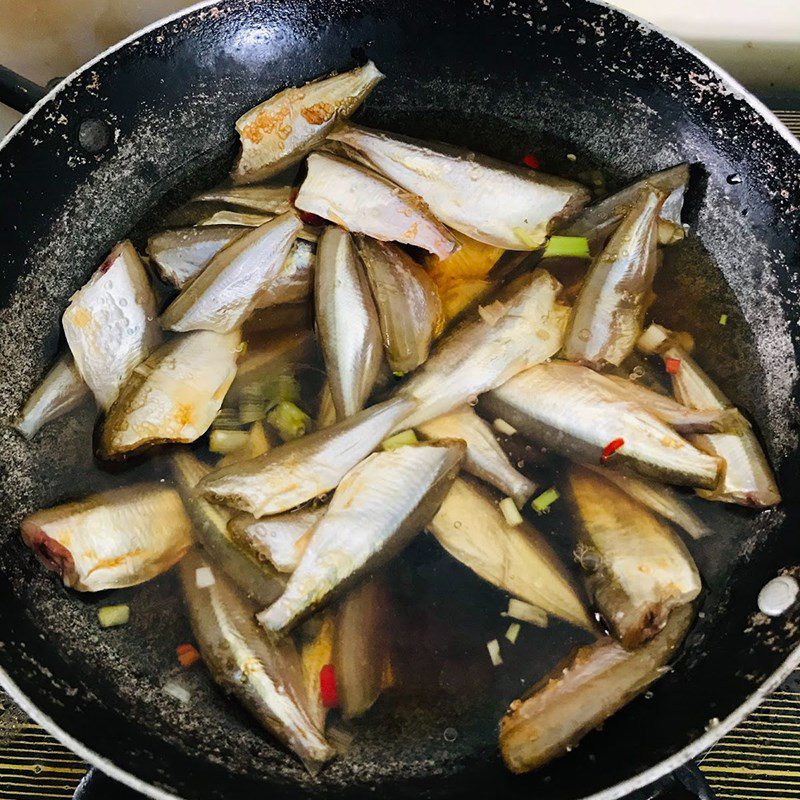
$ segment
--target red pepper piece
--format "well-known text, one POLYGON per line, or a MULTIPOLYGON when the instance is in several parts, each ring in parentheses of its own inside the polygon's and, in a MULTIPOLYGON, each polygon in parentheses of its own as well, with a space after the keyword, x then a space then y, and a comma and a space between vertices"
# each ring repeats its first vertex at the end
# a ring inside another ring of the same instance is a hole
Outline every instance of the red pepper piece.
POLYGON ((328 224, 328 220, 313 213, 304 211, 296 208, 295 201, 299 193, 298 187, 292 187, 290 194, 290 203, 295 209, 302 222, 309 225, 318 227, 328 224))
POLYGON ((333 664, 327 663, 321 669, 319 674, 321 698, 324 708, 335 708, 339 706, 339 700, 335 672, 333 664))
POLYGON ((617 438, 608 443, 604 448, 601 455, 601 462, 605 462, 610 457, 620 448, 624 445, 624 438, 617 438))
POLYGON ((666 372, 673 375, 678 373, 680 369, 681 363, 681 359, 666 357, 665 360, 665 364, 666 372))
POLYGON ((182 667, 187 668, 191 666, 200 659, 200 654, 192 644, 185 643, 178 646, 176 649, 178 660, 182 667))
POLYGON ((532 154, 528 154, 523 157, 523 163, 530 168, 535 170, 540 168, 540 163, 538 159, 532 154))

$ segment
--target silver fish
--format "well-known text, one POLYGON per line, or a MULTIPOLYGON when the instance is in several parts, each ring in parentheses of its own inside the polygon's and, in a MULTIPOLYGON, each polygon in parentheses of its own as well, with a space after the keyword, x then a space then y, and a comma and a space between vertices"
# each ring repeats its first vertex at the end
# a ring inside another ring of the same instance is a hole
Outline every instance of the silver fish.
POLYGON ((333 396, 330 386, 330 382, 326 380, 320 392, 319 401, 319 408, 317 418, 317 424, 319 429, 328 427, 337 421, 336 414, 336 410, 333 401, 333 396))
POLYGON ((247 547, 269 562, 280 572, 291 573, 297 566, 308 542, 308 534, 311 529, 324 515, 326 510, 325 505, 257 519, 248 514, 239 514, 232 519, 229 525, 230 534, 235 539, 246 543, 247 547))
POLYGON ((368 280, 376 304, 384 346, 389 364, 395 374, 411 372, 428 358, 431 343, 443 327, 442 306, 435 283, 425 270, 397 245, 382 242, 357 234, 356 242, 365 267, 368 280))
POLYGON ((193 442, 207 431, 221 407, 224 398, 236 374, 236 362, 241 349, 241 339, 238 331, 222 334, 209 331, 196 331, 173 339, 163 345, 134 370, 105 417, 99 450, 104 457, 118 456, 153 444, 165 442, 193 442))
POLYGON ((720 432, 738 428, 739 418, 734 409, 718 408, 699 409, 681 404, 668 396, 652 390, 627 378, 614 375, 608 375, 609 380, 613 381, 620 391, 620 396, 627 400, 637 403, 645 408, 655 416, 682 434, 720 432))
POLYGON ((652 300, 652 288, 657 268, 656 253, 656 223, 666 195, 647 188, 638 198, 603 250, 592 263, 573 308, 564 343, 564 358, 599 368, 609 364, 618 365, 631 353, 641 332, 645 314, 652 300))
POLYGON ((564 326, 570 310, 556 302, 562 286, 544 270, 536 270, 533 274, 525 276, 510 284, 500 298, 501 307, 498 318, 489 322, 477 314, 458 325, 438 343, 429 359, 399 389, 399 393, 418 402, 419 406, 408 419, 402 421, 402 427, 415 427, 469 401, 475 402, 478 395, 500 385, 518 373, 553 356, 562 347, 564 326))
POLYGON ((318 260, 315 277, 315 302, 317 327, 337 419, 342 420, 362 409, 373 388, 383 359, 383 354, 378 317, 361 262, 350 234, 338 228, 328 227, 321 236, 318 247, 318 260))
POLYGON ((260 296, 279 273, 302 225, 295 213, 287 213, 249 232, 237 239, 214 256, 208 265, 173 301, 161 316, 161 324, 166 329, 184 331, 203 329, 226 333, 240 326, 255 307, 260 296))
POLYGON ((463 459, 465 447, 459 440, 443 440, 438 442, 403 447, 371 455, 349 471, 337 487, 326 514, 313 530, 299 565, 290 577, 284 594, 271 606, 258 614, 258 620, 269 633, 282 634, 368 572, 386 562, 404 547, 433 517, 451 486, 463 459))
POLYGON ((283 512, 334 489, 348 472, 378 446, 400 419, 413 408, 413 403, 402 398, 395 398, 358 413, 337 424, 285 444, 260 457, 213 472, 201 481, 200 488, 206 497, 248 512, 257 517, 283 512))
POLYGON ((601 724, 668 671, 664 669, 683 640, 694 616, 692 606, 685 606, 672 613, 665 629, 642 647, 632 652, 626 650, 611 637, 605 637, 580 648, 546 675, 520 699, 514 701, 500 723, 500 749, 504 762, 512 772, 523 773, 536 769, 569 751, 589 732, 601 724))
POLYGON ((346 230, 363 233, 382 241, 395 241, 416 246, 444 258, 458 250, 458 243, 445 226, 436 219, 418 197, 402 190, 375 172, 348 161, 322 153, 312 153, 308 159, 308 172, 295 201, 296 208, 316 214, 337 224, 346 230))
POLYGON ((247 112, 237 120, 236 127, 241 143, 241 151, 232 174, 235 183, 252 183, 272 176, 299 160, 323 140, 337 120, 348 117, 360 106, 384 76, 370 60, 363 66, 341 74, 319 79, 299 87, 287 88, 247 112))
POLYGON ((221 185, 194 195, 189 202, 194 203, 221 203, 254 211, 277 215, 285 213, 291 209, 292 186, 276 186, 263 184, 242 186, 232 185, 221 185))
POLYGON ((541 246, 554 226, 577 213, 589 199, 589 192, 579 184, 537 171, 519 167, 448 145, 433 144, 353 125, 345 125, 330 134, 329 138, 356 150, 369 165, 408 191, 420 196, 436 216, 451 227, 478 241, 513 250, 531 250, 541 246))
POLYGON ((70 353, 66 352, 61 354, 29 398, 14 421, 14 427, 28 439, 32 438, 43 426, 79 407, 92 393, 81 376, 70 353))
POLYGON ((689 164, 682 163, 647 176, 629 185, 620 191, 586 208, 565 227, 557 232, 562 236, 586 237, 589 241, 591 254, 596 254, 602 249, 609 237, 621 222, 644 188, 652 188, 668 195, 659 213, 658 228, 659 243, 665 245, 682 239, 685 233, 681 223, 681 215, 685 190, 689 180, 689 164))
POLYGON ((323 667, 332 663, 336 620, 336 612, 331 609, 326 609, 309 619, 298 630, 297 638, 300 643, 304 682, 307 690, 315 722, 324 730, 328 709, 323 698, 320 680, 320 673, 323 667))
POLYGON ((561 360, 529 368, 486 395, 481 402, 487 413, 502 418, 522 433, 559 454, 586 464, 599 464, 643 477, 693 487, 714 488, 721 476, 723 465, 721 460, 698 450, 638 404, 623 400, 616 385, 607 378, 586 367, 561 360), (618 438, 624 443, 604 460, 604 449, 618 438))
POLYGON ((218 227, 225 226, 243 228, 253 228, 261 226, 275 219, 275 215, 256 212, 251 212, 237 211, 229 209, 223 209, 202 217, 196 221, 196 225, 201 228, 208 227, 218 227))
POLYGON ((586 574, 587 587, 597 607, 620 642, 628 649, 636 649, 664 627, 671 610, 694 600, 702 590, 701 580, 691 556, 677 535, 643 506, 617 487, 592 471, 573 464, 569 474, 570 493, 577 510, 579 533, 576 558, 586 574))
POLYGON ((389 592, 380 577, 373 576, 360 585, 354 588, 342 599, 336 614, 333 650, 332 655, 340 708, 345 719, 351 719, 362 715, 373 706, 384 689, 389 687, 393 681, 391 645, 391 633, 394 620, 389 592))
POLYGON ((306 301, 311 295, 314 279, 315 249, 313 245, 308 242, 298 239, 292 246, 280 270, 275 278, 256 299, 255 308, 260 309, 286 304, 294 304, 306 301))
POLYGON ((181 228, 163 231, 152 236, 148 240, 147 251, 151 260, 156 266, 162 280, 180 289, 200 273, 217 253, 245 232, 241 227, 230 226, 181 228))
POLYGON ((191 525, 177 491, 157 484, 139 484, 94 495, 78 501, 35 512, 21 521, 22 538, 45 567, 60 574, 65 586, 80 591, 93 592, 136 585, 149 580, 166 571, 181 559, 191 545, 191 525))
POLYGON ((277 643, 267 639, 254 620, 255 607, 240 595, 225 577, 217 571, 212 586, 198 588, 196 579, 197 569, 212 567, 198 551, 192 551, 181 566, 182 584, 193 632, 203 659, 216 683, 239 701, 258 720, 261 725, 297 754, 312 774, 335 754, 315 720, 308 693, 304 684, 301 661, 294 642, 289 638, 277 643))
POLYGON ((632 498, 683 530, 694 539, 699 539, 713 532, 693 511, 679 494, 667 486, 620 473, 613 470, 590 466, 589 468, 615 485, 632 498))
POLYGON ((744 417, 732 407, 731 402, 681 345, 676 342, 670 331, 652 324, 641 338, 638 345, 648 352, 658 352, 663 358, 679 359, 679 369, 671 376, 675 396, 683 404, 692 407, 712 408, 733 413, 738 423, 733 430, 725 433, 697 434, 690 437, 690 441, 699 449, 724 460, 725 468, 723 479, 713 491, 697 491, 705 499, 761 508, 775 505, 781 502, 781 496, 772 469, 753 429, 744 417), (657 345, 650 346, 654 339, 657 345))
POLYGON ((148 356, 161 340, 161 331, 156 319, 157 313, 156 301, 144 267, 132 244, 126 240, 117 245, 87 283, 73 295, 62 319, 66 339, 78 370, 92 391, 100 407, 107 410, 114 401, 121 387, 136 366, 148 356))
POLYGON ((463 466, 464 470, 494 486, 506 495, 513 498, 518 507, 522 507, 535 491, 536 485, 515 469, 498 443, 489 425, 475 413, 470 406, 464 405, 447 414, 436 418, 417 426, 418 431, 427 439, 448 438, 462 439, 466 444, 466 454, 463 466))
POLYGON ((211 471, 211 467, 200 461, 189 449, 180 449, 171 455, 172 471, 185 508, 193 524, 194 537, 202 546, 211 562, 225 572, 244 596, 263 607, 278 598, 285 587, 285 577, 260 558, 258 553, 245 542, 232 535, 229 529, 232 514, 226 509, 208 502, 197 489, 198 482, 211 471))
POLYGON ((428 529, 449 553, 485 580, 515 597, 582 628, 593 631, 595 627, 568 574, 542 535, 526 521, 515 527, 508 523, 490 492, 474 480, 459 477, 455 481, 438 512, 428 525, 428 529))

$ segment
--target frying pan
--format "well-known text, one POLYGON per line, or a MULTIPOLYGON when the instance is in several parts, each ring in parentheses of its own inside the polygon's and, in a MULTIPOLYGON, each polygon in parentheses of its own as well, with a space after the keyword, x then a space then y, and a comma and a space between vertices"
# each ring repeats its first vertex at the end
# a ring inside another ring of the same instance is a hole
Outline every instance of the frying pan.
MULTIPOLYGON (((759 513, 709 503, 696 506, 717 533, 691 547, 706 582, 699 619, 673 668, 652 690, 591 734, 573 752, 530 776, 511 776, 501 765, 495 744, 498 709, 469 694, 369 718, 349 755, 312 778, 217 692, 201 668, 186 674, 193 699, 183 706, 161 690, 174 662, 174 645, 191 636, 173 575, 113 596, 135 608, 130 627, 98 633, 95 607, 109 597, 74 597, 43 572, 19 543, 18 520, 33 509, 123 481, 160 474, 158 458, 126 466, 124 474, 98 471, 90 446, 94 412, 90 408, 52 424, 30 445, 4 426, 0 434, 0 664, 3 684, 23 708, 71 748, 112 776, 152 797, 213 800, 259 797, 388 797, 615 798, 649 784, 705 749, 746 714, 800 661, 799 606, 777 619, 757 614, 759 588, 780 572, 798 572, 798 342, 797 269, 800 232, 800 152, 786 130, 745 90, 699 55, 635 18, 588 0, 505 1, 411 0, 224 0, 200 5, 142 31, 103 54, 49 92, 8 136, 0 150, 0 276, 0 415, 8 419, 33 389, 56 350, 60 315, 67 302, 118 239, 131 235, 136 241, 193 191, 222 179, 234 153, 236 116, 281 88, 372 58, 388 76, 358 116, 366 124, 460 144, 513 161, 535 152, 545 170, 574 175, 599 167, 614 186, 685 159, 695 165, 685 215, 693 235, 670 250, 658 280, 655 316, 671 326, 694 331, 701 363, 758 425, 786 500, 779 508, 759 513), (454 743, 443 740, 441 730, 452 725, 461 733, 454 743)), ((560 656, 573 634, 558 628, 532 635, 530 676, 560 656)), ((442 563, 432 573, 432 582, 454 594, 469 577, 442 563)), ((423 536, 406 555, 424 571, 434 556, 423 536)))

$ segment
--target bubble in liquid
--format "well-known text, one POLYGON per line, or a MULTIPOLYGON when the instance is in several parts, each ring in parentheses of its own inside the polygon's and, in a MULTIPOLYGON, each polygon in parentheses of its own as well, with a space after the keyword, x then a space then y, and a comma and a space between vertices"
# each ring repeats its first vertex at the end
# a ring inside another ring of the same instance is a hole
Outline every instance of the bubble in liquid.
POLYGON ((584 328, 579 331, 578 337, 581 341, 586 342, 588 341, 591 335, 589 329, 584 328))
POLYGON ((443 736, 446 742, 452 742, 457 739, 458 733, 456 729, 452 727, 449 727, 444 730, 443 736))
POLYGON ((459 529, 462 527, 462 523, 459 521, 455 521, 453 524, 453 525, 455 529, 459 529))
POLYGON ((633 368, 633 373, 639 377, 641 377, 644 373, 644 368, 641 366, 637 366, 633 368))
POLYGON ((468 404, 473 407, 477 405, 478 403, 478 397, 475 395, 470 395, 467 400, 468 404))
POLYGON ((734 173, 727 176, 726 179, 729 184, 734 185, 742 183, 742 178, 738 173, 734 173))

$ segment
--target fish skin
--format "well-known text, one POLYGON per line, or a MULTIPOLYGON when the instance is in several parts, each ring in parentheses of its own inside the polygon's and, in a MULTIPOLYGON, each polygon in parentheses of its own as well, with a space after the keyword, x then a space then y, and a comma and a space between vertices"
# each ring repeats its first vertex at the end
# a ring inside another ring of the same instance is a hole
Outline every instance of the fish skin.
POLYGON ((355 238, 376 307, 386 355, 393 373, 406 373, 412 371, 427 359, 432 341, 441 330, 443 322, 441 301, 435 284, 426 271, 398 246, 358 234, 355 238))
POLYGON ((161 324, 164 328, 177 331, 206 330, 227 333, 238 327, 254 309, 260 297, 279 273, 302 226, 300 220, 292 211, 249 231, 217 253, 199 275, 185 287, 161 315, 161 324))
POLYGON ((656 351, 664 359, 671 358, 681 360, 677 373, 671 375, 673 391, 677 400, 690 407, 714 408, 733 414, 736 423, 729 432, 691 435, 690 441, 699 449, 724 460, 726 466, 723 478, 713 491, 697 491, 700 496, 708 500, 732 503, 749 507, 764 508, 779 504, 782 498, 771 467, 755 433, 746 418, 733 407, 732 403, 685 349, 675 339, 671 331, 652 324, 646 333, 657 332, 662 342, 656 351))
POLYGON ((499 298, 506 308, 503 318, 491 325, 476 314, 458 325, 438 342, 428 360, 398 387, 397 394, 415 399, 419 406, 398 428, 414 427, 444 414, 485 392, 502 384, 518 373, 555 355, 561 347, 569 309, 556 303, 561 285, 545 271, 538 269, 510 284, 499 298))
POLYGON ((283 214, 291 209, 291 201, 292 187, 288 185, 279 186, 260 184, 262 185, 219 185, 194 195, 189 202, 194 203, 220 203, 253 211, 275 215, 283 214))
POLYGON ((664 668, 682 642, 694 616, 694 610, 688 605, 673 611, 665 629, 641 648, 632 652, 627 651, 611 637, 605 637, 579 648, 547 674, 520 699, 514 701, 500 723, 500 751, 506 766, 514 773, 529 772, 568 752, 587 734, 632 700, 666 672, 664 668))
POLYGON ((130 241, 125 240, 114 247, 108 257, 81 289, 72 296, 62 318, 65 336, 79 372, 92 391, 101 409, 107 410, 115 400, 120 389, 137 365, 147 357, 161 341, 162 335, 157 320, 156 300, 143 264, 130 241))
POLYGON ((242 115, 236 122, 236 129, 240 137, 241 149, 231 176, 235 183, 252 183, 272 176, 299 160, 321 142, 338 120, 348 117, 361 105, 376 85, 385 77, 370 60, 363 66, 344 73, 318 79, 299 87, 287 88, 242 115))
POLYGON ((254 620, 255 606, 240 595, 220 570, 216 569, 197 550, 188 554, 181 568, 182 584, 191 625, 200 653, 214 680, 220 687, 233 696, 255 717, 262 726, 296 754, 313 775, 335 754, 316 718, 303 678, 301 659, 291 638, 278 642, 268 640, 254 620), (208 588, 198 588, 196 584, 196 570, 202 567, 212 567, 216 581, 208 588))
POLYGON ((290 577, 284 594, 273 604, 258 614, 258 620, 270 634, 281 635, 367 573, 389 560, 420 532, 435 514, 450 488, 463 460, 465 445, 459 440, 444 440, 371 454, 343 477, 332 498, 326 514, 313 530, 299 565, 290 577))
POLYGON ((239 514, 233 517, 228 527, 232 538, 243 542, 263 559, 267 560, 281 573, 291 573, 297 566, 308 542, 308 534, 311 529, 324 515, 326 510, 325 505, 257 519, 248 514, 239 514))
POLYGON ((238 331, 222 334, 209 331, 195 331, 167 341, 135 369, 106 415, 100 440, 99 453, 104 458, 112 458, 162 442, 192 443, 207 431, 220 409, 224 398, 236 374, 236 362, 241 349, 241 339, 238 331))
POLYGON ((666 245, 684 238, 685 233, 681 223, 681 215, 685 191, 689 180, 689 163, 681 163, 644 177, 598 202, 588 206, 567 225, 558 231, 559 235, 588 238, 591 253, 595 254, 601 250, 609 237, 618 226, 642 190, 649 187, 665 193, 667 197, 659 213, 659 244, 666 245))
POLYGON ((536 485, 514 468, 492 432, 491 426, 476 414, 468 404, 418 426, 417 429, 426 439, 455 438, 464 440, 467 448, 463 468, 467 472, 483 480, 514 499, 517 506, 521 508, 536 490, 536 485))
POLYGON ((633 350, 641 332, 645 314, 652 298, 652 288, 657 268, 656 252, 658 215, 666 195, 647 188, 637 199, 602 251, 592 262, 574 305, 565 337, 563 357, 599 369, 607 365, 619 365, 633 350))
POLYGON ((206 501, 197 489, 198 482, 211 471, 210 467, 198 459, 189 449, 180 449, 171 455, 172 471, 185 508, 192 522, 193 534, 215 566, 224 571, 245 597, 261 606, 272 602, 279 597, 285 586, 285 577, 261 559, 255 551, 229 532, 230 510, 206 501))
POLYGON ((71 353, 67 351, 60 354, 41 382, 30 396, 13 422, 14 428, 29 440, 45 425, 79 407, 91 395, 91 391, 78 370, 71 353))
POLYGON ((296 639, 300 642, 304 682, 309 696, 314 720, 321 730, 324 730, 328 711, 323 700, 320 682, 320 673, 323 667, 332 663, 336 618, 336 612, 331 609, 326 609, 311 618, 299 628, 296 639))
POLYGON ((383 360, 383 353, 378 316, 360 258, 350 234, 338 228, 328 227, 320 237, 314 290, 317 329, 337 418, 341 421, 361 410, 372 391, 383 360))
POLYGON ((519 167, 449 145, 430 143, 346 123, 333 131, 328 138, 356 150, 364 162, 406 190, 420 196, 436 216, 449 226, 478 241, 511 250, 531 250, 543 244, 547 236, 559 221, 578 212, 589 199, 589 192, 579 184, 534 170, 519 167), (523 229, 526 242, 513 229, 523 229))
POLYGON ((481 399, 482 408, 488 414, 502 418, 520 432, 557 453, 585 464, 601 464, 602 450, 614 439, 623 438, 625 442, 602 466, 649 479, 695 487, 714 488, 721 476, 722 461, 698 450, 641 406, 622 399, 615 384, 606 377, 586 367, 565 361, 553 361, 527 369, 481 399))
POLYGON ((20 526, 23 540, 47 569, 58 572, 65 586, 83 592, 92 592, 138 585, 166 571, 181 559, 191 545, 191 525, 177 491, 156 483, 136 485, 101 493, 73 502, 34 512, 23 519, 20 526))
POLYGON ((378 446, 398 421, 413 408, 413 403, 402 398, 393 398, 363 411, 337 424, 282 445, 259 457, 213 472, 201 481, 200 490, 207 498, 248 512, 257 517, 283 512, 334 489, 348 472, 378 446))
POLYGON ((298 238, 292 246, 280 270, 275 278, 256 299, 255 308, 260 309, 269 308, 277 305, 303 303, 311 296, 314 279, 315 255, 315 247, 308 242, 298 238))
POLYGON ((436 515, 426 527, 447 552, 497 588, 564 620, 590 631, 597 630, 566 571, 542 535, 526 521, 517 526, 510 525, 499 510, 495 497, 475 480, 458 476, 436 515))
POLYGON ((362 166, 328 154, 312 153, 308 159, 308 170, 295 201, 296 208, 328 219, 348 231, 363 233, 382 241, 395 241, 420 247, 443 259, 458 250, 458 243, 446 227, 433 216, 420 198, 401 189, 380 175, 362 166))
POLYGON ((646 508, 616 486, 596 473, 573 464, 569 473, 570 494, 577 513, 579 534, 576 558, 585 572, 587 588, 595 603, 616 637, 626 649, 635 649, 658 633, 664 626, 672 610, 694 600, 702 589, 700 577, 690 554, 678 536, 646 508))

